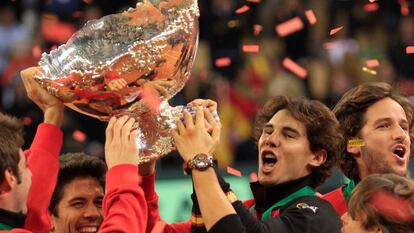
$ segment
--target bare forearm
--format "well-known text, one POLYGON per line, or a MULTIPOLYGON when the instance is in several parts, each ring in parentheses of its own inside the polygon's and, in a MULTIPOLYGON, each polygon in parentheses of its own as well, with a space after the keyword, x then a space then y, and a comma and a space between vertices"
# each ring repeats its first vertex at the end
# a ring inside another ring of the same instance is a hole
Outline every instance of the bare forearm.
POLYGON ((192 175, 195 189, 197 196, 200 209, 207 230, 210 230, 214 224, 227 215, 236 213, 234 209, 223 192, 219 184, 214 171, 213 168, 209 168, 204 171, 193 170, 192 175))
POLYGON ((44 123, 46 123, 54 125, 60 128, 63 121, 64 112, 63 105, 62 106, 58 106, 47 108, 44 112, 44 123))

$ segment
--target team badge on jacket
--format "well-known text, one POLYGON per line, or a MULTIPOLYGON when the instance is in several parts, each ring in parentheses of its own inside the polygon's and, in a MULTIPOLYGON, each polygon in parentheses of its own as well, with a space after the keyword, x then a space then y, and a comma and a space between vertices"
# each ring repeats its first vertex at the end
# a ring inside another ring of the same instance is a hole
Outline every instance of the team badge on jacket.
POLYGON ((309 209, 313 211, 315 214, 316 212, 318 208, 319 207, 313 206, 309 206, 308 204, 304 203, 299 203, 295 206, 299 209, 309 209))

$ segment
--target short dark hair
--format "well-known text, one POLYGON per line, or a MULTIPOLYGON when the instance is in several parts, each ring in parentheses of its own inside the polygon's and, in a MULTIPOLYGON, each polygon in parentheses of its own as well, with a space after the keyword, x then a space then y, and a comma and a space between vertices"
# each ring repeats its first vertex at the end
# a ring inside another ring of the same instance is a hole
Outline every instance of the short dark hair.
POLYGON ((9 168, 15 175, 19 183, 21 182, 20 176, 18 168, 18 164, 20 160, 19 151, 23 145, 24 141, 23 136, 23 124, 17 118, 0 113, 0 183, 4 178, 4 172, 9 168))
POLYGON ((321 150, 325 150, 327 154, 326 161, 321 166, 314 168, 311 174, 312 180, 312 186, 316 187, 324 182, 332 173, 332 169, 337 161, 339 148, 342 137, 339 131, 339 124, 331 110, 319 101, 302 98, 294 99, 284 96, 277 96, 268 101, 257 115, 255 122, 254 137, 257 143, 261 135, 265 124, 279 111, 284 109, 288 110, 293 117, 304 124, 307 132, 307 138, 309 142, 311 151, 316 152, 321 150))
MULTIPOLYGON (((348 205, 349 207, 349 214, 354 219, 363 214, 362 225, 363 227, 368 230, 378 226, 384 233, 406 233, 414 231, 413 213, 408 218, 402 217, 396 213, 388 213, 388 211, 381 211, 381 206, 376 205, 388 205, 381 199, 381 203, 373 202, 373 198, 380 193, 385 194, 387 198, 401 200, 407 203, 403 205, 414 209, 414 182, 408 178, 392 174, 374 174, 366 177, 359 183, 353 191, 348 205)), ((394 206, 396 211, 401 211, 398 206, 394 206)), ((408 215, 410 211, 405 210, 404 213, 408 215)))
MULTIPOLYGON (((358 172, 358 167, 354 158, 347 150, 347 146, 348 140, 357 136, 365 124, 366 120, 364 115, 369 107, 379 101, 386 98, 390 98, 400 104, 404 110, 409 124, 409 131, 411 132, 413 128, 413 115, 414 113, 413 106, 407 98, 400 95, 396 92, 393 89, 389 84, 382 82, 375 82, 371 83, 366 83, 355 87, 346 92, 336 105, 333 110, 340 124, 343 135, 343 140, 341 144, 341 155, 339 159, 339 165, 344 174, 351 179, 356 179, 360 178, 358 172)), ((411 136, 411 143, 413 141, 411 136)))
POLYGON ((99 182, 103 189, 105 188, 105 176, 107 169, 105 162, 100 158, 96 156, 92 156, 84 153, 67 153, 60 156, 59 161, 59 170, 57 182, 49 207, 49 212, 55 216, 59 217, 58 216, 57 206, 63 197, 64 191, 65 186, 77 178, 84 178, 89 177, 96 178, 99 182))

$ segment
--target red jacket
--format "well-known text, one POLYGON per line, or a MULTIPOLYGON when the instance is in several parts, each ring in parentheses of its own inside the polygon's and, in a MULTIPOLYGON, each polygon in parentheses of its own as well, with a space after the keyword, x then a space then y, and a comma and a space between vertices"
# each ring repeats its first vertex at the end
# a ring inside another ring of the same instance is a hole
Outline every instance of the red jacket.
POLYGON ((50 226, 48 216, 48 208, 53 191, 57 180, 57 176, 59 165, 58 157, 62 146, 63 135, 60 129, 52 124, 43 123, 38 126, 37 132, 30 148, 24 152, 28 159, 29 168, 32 173, 32 183, 29 192, 27 202, 28 211, 25 223, 25 229, 14 229, 10 231, 0 231, 1 232, 24 233, 28 233, 32 232, 36 233, 49 232, 50 226))

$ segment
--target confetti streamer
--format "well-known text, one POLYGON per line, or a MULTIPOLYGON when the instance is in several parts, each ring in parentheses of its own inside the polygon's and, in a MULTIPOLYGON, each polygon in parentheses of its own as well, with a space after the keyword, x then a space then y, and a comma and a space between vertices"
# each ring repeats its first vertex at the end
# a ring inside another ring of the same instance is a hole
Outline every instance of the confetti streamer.
POLYGON ((374 12, 378 10, 379 9, 379 5, 376 3, 368 3, 364 5, 364 11, 367 12, 374 12))
POLYGON ((227 173, 231 175, 237 176, 241 177, 239 176, 242 176, 242 173, 238 170, 229 166, 227 168, 227 173))
POLYGON ((158 113, 160 104, 161 104, 161 100, 157 93, 153 88, 145 86, 143 86, 142 94, 142 98, 145 103, 152 113, 153 112, 154 114, 158 113))
POLYGON ((414 52, 414 46, 407 46, 406 49, 406 54, 413 54, 414 52))
POLYGON ((317 21, 316 17, 313 11, 314 10, 307 10, 305 13, 305 15, 307 19, 310 24, 315 24, 317 21))
POLYGON ((260 49, 259 45, 243 45, 243 52, 250 53, 258 53, 260 49))
POLYGON ((231 59, 228 57, 224 57, 222 58, 217 58, 215 61, 216 68, 217 67, 226 67, 231 65, 231 59))
POLYGON ((376 75, 377 73, 377 71, 370 69, 366 67, 363 67, 362 69, 363 71, 368 73, 372 75, 376 75))
POLYGON ((250 7, 246 5, 243 6, 235 11, 236 14, 241 14, 246 12, 250 10, 250 7))
POLYGON ((372 60, 367 60, 366 63, 367 67, 372 68, 372 67, 376 67, 380 66, 380 64, 378 60, 376 59, 370 59, 372 60))
POLYGON ((83 2, 85 2, 86 4, 90 4, 94 1, 92 0, 83 0, 83 2))
POLYGON ((330 30, 330 34, 329 35, 331 36, 337 33, 343 29, 343 26, 341 26, 330 30))
POLYGON ((255 24, 253 27, 254 31, 254 35, 257 36, 260 34, 263 29, 263 26, 258 24, 255 24))
POLYGON ((261 0, 247 0, 247 2, 256 3, 261 3, 261 0))
POLYGON ((352 139, 348 140, 348 146, 353 146, 362 147, 366 145, 365 141, 362 139, 352 139))
POLYGON ((306 69, 302 67, 289 58, 285 58, 283 61, 283 65, 286 69, 290 71, 299 77, 303 79, 307 76, 308 73, 306 69))
POLYGON ((39 45, 35 45, 32 49, 32 54, 35 59, 39 59, 41 57, 41 53, 42 53, 41 49, 39 45))
POLYGON ((276 31, 279 36, 284 37, 303 29, 304 25, 302 21, 299 17, 295 17, 282 23, 276 26, 276 31))
POLYGON ((75 140, 79 142, 83 142, 85 141, 87 137, 86 134, 79 130, 75 130, 72 135, 72 136, 75 140))

